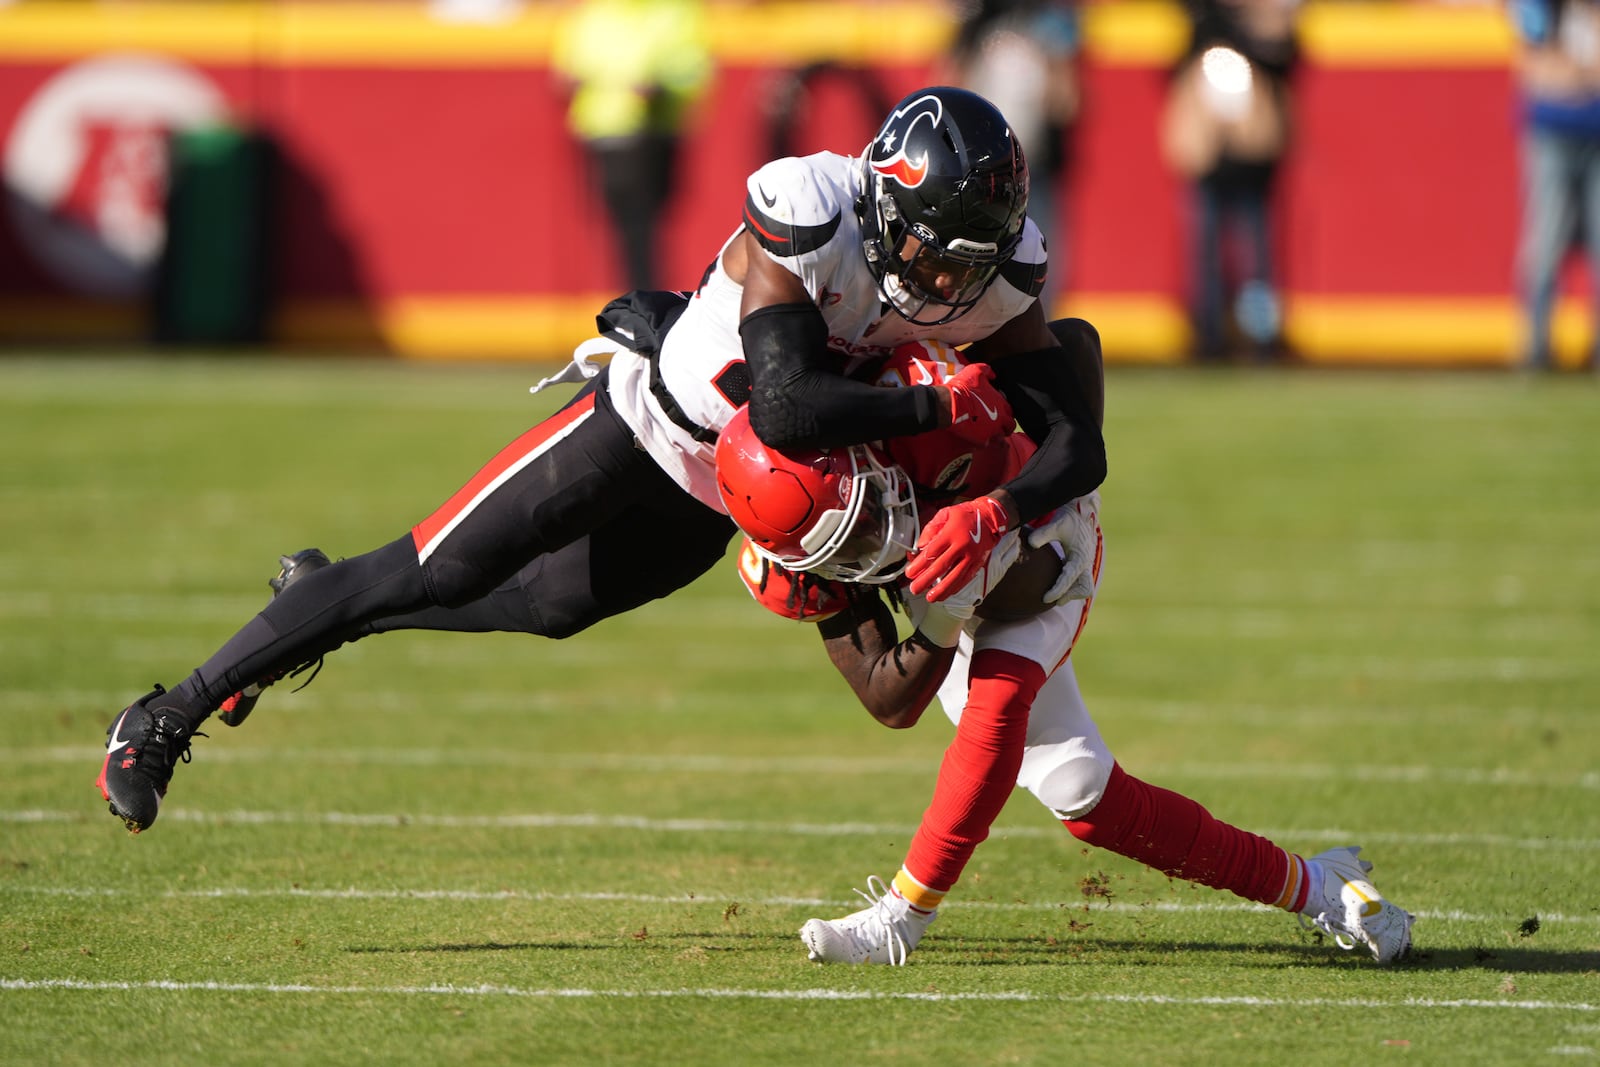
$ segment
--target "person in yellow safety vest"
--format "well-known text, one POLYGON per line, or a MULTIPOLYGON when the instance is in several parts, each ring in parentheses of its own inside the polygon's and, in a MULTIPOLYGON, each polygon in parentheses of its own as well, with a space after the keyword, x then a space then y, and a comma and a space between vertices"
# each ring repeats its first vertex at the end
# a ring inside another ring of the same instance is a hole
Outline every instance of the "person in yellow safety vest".
POLYGON ((709 84, 713 66, 706 33, 703 4, 697 0, 585 0, 572 8, 557 30, 551 69, 569 92, 568 126, 583 146, 614 228, 628 287, 638 289, 659 288, 660 277, 656 255, 657 225, 673 190, 679 144, 692 108, 709 84))

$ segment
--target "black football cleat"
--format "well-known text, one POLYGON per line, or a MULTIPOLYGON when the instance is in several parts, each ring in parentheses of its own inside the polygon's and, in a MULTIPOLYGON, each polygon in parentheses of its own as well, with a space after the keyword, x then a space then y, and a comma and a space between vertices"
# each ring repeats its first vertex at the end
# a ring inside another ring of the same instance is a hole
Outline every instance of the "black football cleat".
MULTIPOLYGON (((309 548, 290 555, 280 556, 280 573, 268 581, 275 598, 297 579, 331 564, 329 557, 319 549, 309 548)), ((224 700, 218 710, 218 717, 228 726, 237 727, 251 714, 263 690, 278 679, 269 679, 249 686, 224 700)))
POLYGON ((158 684, 154 690, 122 711, 108 729, 106 758, 96 783, 113 814, 122 819, 130 832, 136 834, 150 827, 155 820, 177 762, 190 760, 190 743, 193 736, 200 736, 169 707, 149 706, 167 691, 158 684))
POLYGON ((280 556, 280 572, 275 578, 269 579, 269 585, 273 592, 274 598, 301 577, 331 565, 331 559, 318 548, 309 548, 290 555, 280 556))

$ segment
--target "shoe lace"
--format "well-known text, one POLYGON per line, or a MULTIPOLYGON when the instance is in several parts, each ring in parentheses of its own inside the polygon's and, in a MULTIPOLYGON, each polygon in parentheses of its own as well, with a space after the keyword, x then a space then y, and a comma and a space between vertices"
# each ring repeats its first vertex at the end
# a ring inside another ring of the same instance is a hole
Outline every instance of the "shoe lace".
POLYGON ((309 670, 310 675, 291 692, 298 692, 308 686, 320 672, 325 662, 325 657, 319 656, 314 660, 308 661, 291 670, 287 676, 292 679, 309 670))
POLYGON ((191 743, 194 738, 210 736, 202 732, 185 733, 168 714, 158 714, 154 719, 149 740, 141 746, 135 757, 136 763, 142 768, 149 763, 149 770, 160 777, 162 783, 169 781, 178 762, 188 763, 192 761, 191 743))
POLYGON ((887 949, 890 965, 901 966, 906 963, 910 950, 891 905, 892 891, 876 874, 867 878, 866 891, 855 889, 856 894, 868 902, 870 914, 865 916, 860 924, 849 931, 852 938, 870 950, 882 946, 887 949))
POLYGON ((295 678, 308 671, 310 675, 290 692, 298 692, 310 684, 320 672, 325 662, 325 656, 318 656, 291 669, 278 671, 253 683, 258 689, 265 690, 285 678, 295 678))
POLYGON ((1346 951, 1352 951, 1356 946, 1356 937, 1342 921, 1329 917, 1328 912, 1323 912, 1312 918, 1300 913, 1296 917, 1302 929, 1319 931, 1330 936, 1338 947, 1346 951))

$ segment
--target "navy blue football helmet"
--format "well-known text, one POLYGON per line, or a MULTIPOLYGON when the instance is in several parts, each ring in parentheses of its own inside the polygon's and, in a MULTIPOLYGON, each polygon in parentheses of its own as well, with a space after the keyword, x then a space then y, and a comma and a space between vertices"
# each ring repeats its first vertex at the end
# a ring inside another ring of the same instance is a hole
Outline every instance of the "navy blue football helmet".
POLYGON ((863 195, 856 206, 862 224, 865 257, 886 302, 908 321, 918 325, 936 325, 951 321, 974 306, 1018 248, 1025 221, 1030 183, 1023 150, 1000 111, 976 93, 952 87, 933 87, 908 95, 893 110, 862 157, 863 195))

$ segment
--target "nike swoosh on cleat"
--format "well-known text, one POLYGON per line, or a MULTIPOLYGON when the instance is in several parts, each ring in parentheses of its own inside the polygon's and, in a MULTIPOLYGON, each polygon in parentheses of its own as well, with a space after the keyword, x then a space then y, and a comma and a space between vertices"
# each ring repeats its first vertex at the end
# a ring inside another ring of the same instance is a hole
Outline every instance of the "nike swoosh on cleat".
POLYGON ((109 754, 115 751, 122 746, 128 743, 128 739, 120 739, 120 728, 126 718, 129 710, 125 710, 118 720, 111 732, 112 738, 108 743, 106 752, 109 754))
POLYGON ((1346 879, 1344 885, 1361 900, 1361 904, 1359 914, 1362 919, 1370 918, 1379 914, 1382 910, 1381 901, 1368 896, 1356 883, 1346 879))

